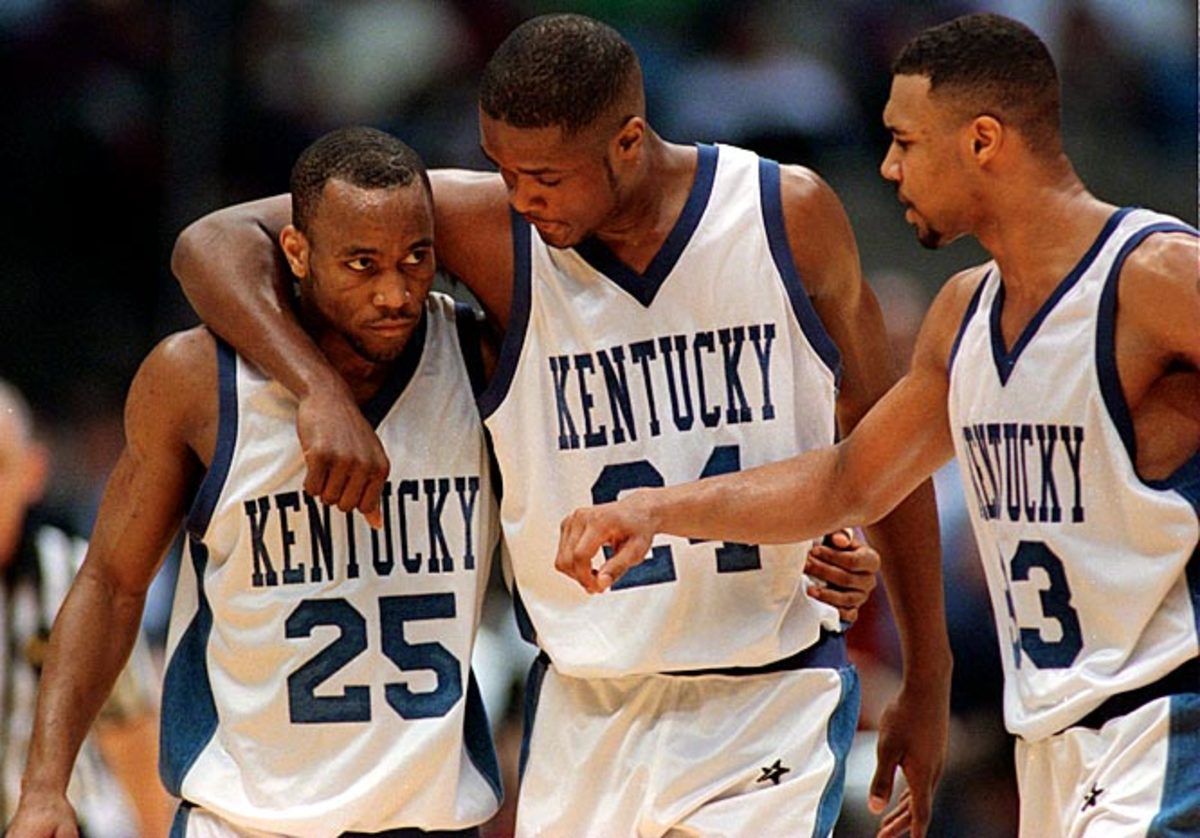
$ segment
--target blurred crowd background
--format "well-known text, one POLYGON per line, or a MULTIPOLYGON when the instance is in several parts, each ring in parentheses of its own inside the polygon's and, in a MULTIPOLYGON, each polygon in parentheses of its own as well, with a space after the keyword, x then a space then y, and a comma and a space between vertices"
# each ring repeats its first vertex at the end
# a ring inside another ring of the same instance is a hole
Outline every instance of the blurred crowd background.
MULTIPOLYGON (((373 124, 402 136, 433 166, 488 167, 478 148, 475 95, 481 65, 513 26, 531 15, 551 11, 580 11, 616 25, 637 47, 646 73, 650 122, 669 140, 728 141, 817 169, 840 195, 854 224, 866 274, 880 296, 899 358, 905 358, 925 306, 945 276, 982 257, 968 241, 934 254, 919 248, 878 168, 888 140, 880 122, 893 55, 919 29, 964 12, 989 9, 1023 19, 1045 39, 1055 56, 1063 79, 1065 146, 1091 190, 1112 203, 1151 206, 1197 223, 1197 10, 1193 0, 588 0, 555 3, 527 0, 0 0, 0 71, 6 127, 0 147, 9 203, 0 235, 0 373, 27 393, 56 459, 47 506, 86 533, 99 491, 121 445, 121 402, 138 362, 160 337, 196 321, 170 274, 167 262, 175 236, 189 221, 219 206, 283 191, 295 154, 324 131, 349 123, 373 124)), ((956 659, 953 756, 943 787, 937 835, 1014 835, 1010 758, 998 713, 999 673, 992 624, 954 473, 940 475, 948 604, 956 659)), ((852 762, 849 802, 838 835, 870 834, 862 799, 872 760, 869 729, 893 681, 898 653, 882 596, 853 632, 865 681, 863 747, 852 762)), ((496 607, 486 654, 518 673, 524 659, 505 639, 505 613, 496 607)), ((493 687, 501 727, 515 683, 505 675, 493 687)), ((146 617, 152 635, 163 631, 167 596, 146 617)))

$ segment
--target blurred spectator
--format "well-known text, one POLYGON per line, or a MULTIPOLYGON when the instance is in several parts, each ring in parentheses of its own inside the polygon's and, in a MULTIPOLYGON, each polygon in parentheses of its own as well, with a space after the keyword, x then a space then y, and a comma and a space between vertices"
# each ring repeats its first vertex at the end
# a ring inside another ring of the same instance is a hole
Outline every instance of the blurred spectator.
MULTIPOLYGON (((51 625, 85 552, 86 543, 43 521, 34 508, 42 494, 48 466, 47 452, 34 436, 31 413, 22 396, 9 384, 0 379, 0 570, 3 594, 0 598, 0 647, 5 651, 0 671, 0 814, 5 824, 14 814, 30 737, 40 671, 46 653, 51 625)), ((71 780, 70 799, 89 838, 127 838, 135 834, 151 838, 167 835, 173 806, 157 778, 157 674, 144 645, 139 645, 84 745, 71 780)))

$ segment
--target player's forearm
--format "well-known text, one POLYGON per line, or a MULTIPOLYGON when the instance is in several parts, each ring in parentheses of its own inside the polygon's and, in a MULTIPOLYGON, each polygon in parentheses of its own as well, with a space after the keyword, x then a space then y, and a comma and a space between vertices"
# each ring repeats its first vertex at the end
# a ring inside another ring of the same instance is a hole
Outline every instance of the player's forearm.
POLYGON ((122 592, 89 574, 85 566, 59 612, 51 636, 48 657, 40 682, 34 729, 22 785, 25 790, 65 792, 79 748, 127 659, 137 636, 145 595, 122 592))
POLYGON ((658 531, 693 538, 766 544, 789 543, 817 537, 841 527, 867 524, 873 511, 861 502, 867 497, 854 489, 856 482, 842 471, 838 449, 814 450, 786 460, 696 482, 638 493, 658 531))
POLYGON ((207 325, 297 396, 303 396, 320 387, 340 386, 340 379, 300 325, 290 307, 291 277, 276 245, 272 227, 257 207, 264 202, 223 209, 198 220, 181 232, 172 255, 171 267, 190 303, 207 325))
POLYGON ((881 555, 881 570, 899 633, 906 680, 916 679, 927 684, 931 678, 945 679, 942 686, 948 685, 948 676, 952 665, 945 620, 941 567, 941 555, 935 497, 931 482, 925 482, 869 531, 869 539, 881 555))

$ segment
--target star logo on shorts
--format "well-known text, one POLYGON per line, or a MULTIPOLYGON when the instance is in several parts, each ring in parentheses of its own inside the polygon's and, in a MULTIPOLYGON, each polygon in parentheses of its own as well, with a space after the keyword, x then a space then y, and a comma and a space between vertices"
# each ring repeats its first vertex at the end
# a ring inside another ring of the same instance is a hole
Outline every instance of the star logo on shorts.
POLYGON ((1080 811, 1081 812, 1098 805, 1098 799, 1105 790, 1093 783, 1092 788, 1084 795, 1084 803, 1080 811))
POLYGON ((757 783, 770 782, 778 786, 783 775, 791 771, 791 769, 783 766, 780 759, 776 759, 774 763, 768 767, 763 767, 761 776, 756 781, 757 783))

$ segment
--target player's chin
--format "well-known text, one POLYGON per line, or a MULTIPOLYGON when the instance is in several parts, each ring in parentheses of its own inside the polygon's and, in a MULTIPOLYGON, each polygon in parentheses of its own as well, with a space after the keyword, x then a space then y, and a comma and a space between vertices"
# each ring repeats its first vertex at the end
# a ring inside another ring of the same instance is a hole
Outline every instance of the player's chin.
POLYGON ((565 249, 573 247, 580 243, 583 237, 575 233, 573 228, 563 224, 554 224, 552 225, 538 225, 537 230, 539 236, 547 246, 557 249, 565 249))
POLYGON ((397 335, 386 339, 374 338, 365 338, 358 341, 355 347, 359 355, 371 363, 380 364, 386 364, 395 361, 403 352, 411 335, 411 330, 402 335, 397 335))

